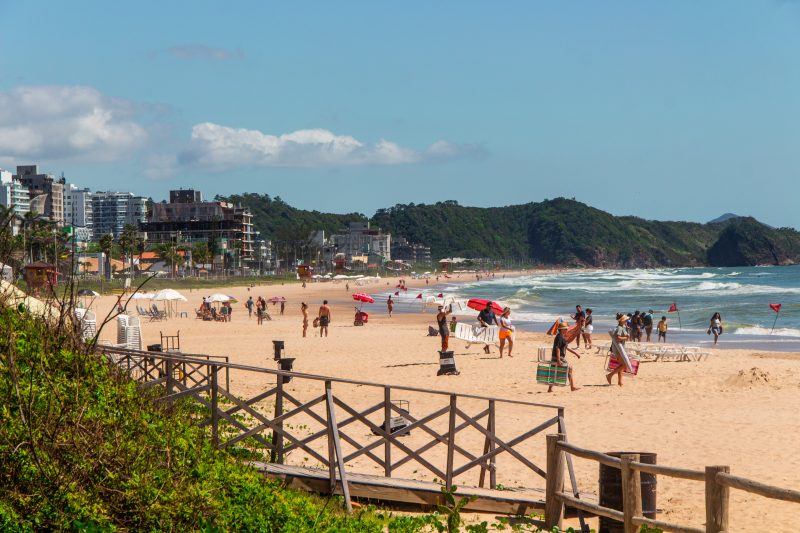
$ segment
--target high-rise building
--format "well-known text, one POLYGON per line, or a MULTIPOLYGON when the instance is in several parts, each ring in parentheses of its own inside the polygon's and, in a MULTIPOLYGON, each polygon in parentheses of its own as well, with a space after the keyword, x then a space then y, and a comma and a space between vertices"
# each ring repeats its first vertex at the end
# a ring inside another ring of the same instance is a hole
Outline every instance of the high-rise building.
POLYGON ((73 227, 83 235, 88 235, 90 240, 92 238, 93 222, 93 193, 87 188, 80 189, 75 184, 65 184, 65 224, 73 227))
POLYGON ((30 200, 30 210, 46 217, 60 225, 64 223, 64 179, 56 180, 51 175, 39 173, 38 165, 17 166, 17 172, 14 176, 22 185, 28 189, 30 200))
POLYGON ((346 255, 349 261, 353 256, 367 256, 372 255, 384 261, 391 261, 391 234, 385 234, 381 232, 380 228, 371 227, 369 221, 365 222, 351 222, 349 225, 349 233, 343 234, 332 235, 331 238, 335 248, 335 253, 342 253, 346 255))
POLYGON ((146 232, 148 242, 208 242, 214 257, 214 268, 258 268, 258 262, 253 245, 254 236, 251 213, 247 208, 227 202, 214 202, 192 201, 201 197, 200 191, 188 190, 170 191, 170 203, 159 203, 153 204, 147 223, 141 225, 141 231, 146 232))
POLYGON ((0 169, 0 204, 8 208, 12 208, 15 214, 22 216, 30 211, 30 199, 28 189, 8 171, 0 169))
POLYGON ((125 225, 130 224, 137 227, 146 221, 146 197, 137 196, 130 192, 103 192, 99 191, 92 194, 92 205, 93 231, 94 239, 99 240, 103 235, 112 234, 116 240, 121 235, 125 225))

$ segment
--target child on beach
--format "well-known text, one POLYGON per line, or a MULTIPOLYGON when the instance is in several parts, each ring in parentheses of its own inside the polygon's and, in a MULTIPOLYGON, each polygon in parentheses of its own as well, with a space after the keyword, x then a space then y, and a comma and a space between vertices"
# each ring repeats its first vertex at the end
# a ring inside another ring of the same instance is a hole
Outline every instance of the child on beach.
POLYGON ((662 342, 666 343, 666 338, 668 327, 667 320, 667 316, 662 316, 661 320, 657 323, 658 335, 658 342, 662 342))

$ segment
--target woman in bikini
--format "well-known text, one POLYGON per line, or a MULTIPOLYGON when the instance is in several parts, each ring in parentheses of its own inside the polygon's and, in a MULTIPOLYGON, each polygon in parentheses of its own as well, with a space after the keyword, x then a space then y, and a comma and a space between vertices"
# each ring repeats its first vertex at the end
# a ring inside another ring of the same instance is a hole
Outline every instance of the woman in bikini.
POLYGON ((303 316, 302 329, 302 337, 306 337, 308 325, 308 306, 304 301, 301 305, 301 311, 303 316))
POLYGON ((500 344, 499 349, 501 359, 503 356, 503 352, 506 341, 508 342, 508 356, 512 358, 513 341, 514 327, 510 318, 510 308, 505 306, 499 320, 499 328, 500 326, 499 334, 500 344))

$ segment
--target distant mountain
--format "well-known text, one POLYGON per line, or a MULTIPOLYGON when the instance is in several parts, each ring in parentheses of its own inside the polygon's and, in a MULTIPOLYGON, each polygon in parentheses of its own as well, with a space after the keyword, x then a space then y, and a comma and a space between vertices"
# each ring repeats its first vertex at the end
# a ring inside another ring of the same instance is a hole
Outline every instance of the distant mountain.
POLYGON ((627 216, 618 217, 574 200, 559 198, 542 202, 489 208, 465 207, 454 201, 438 202, 434 204, 401 204, 378 210, 371 219, 360 213, 332 214, 293 208, 277 197, 247 193, 223 198, 247 206, 253 212, 255 229, 268 238, 280 241, 305 240, 312 231, 323 229, 330 233, 345 230, 348 222, 368 220, 388 232, 431 247, 433 259, 453 256, 524 260, 547 265, 618 268, 644 268, 690 266, 742 266, 762 264, 800 264, 800 233, 790 228, 774 229, 752 218, 728 214, 707 224, 673 221, 655 221, 627 216))
POLYGON ((716 224, 728 221, 732 219, 742 218, 741 216, 731 213, 726 213, 708 222, 708 224, 716 224))

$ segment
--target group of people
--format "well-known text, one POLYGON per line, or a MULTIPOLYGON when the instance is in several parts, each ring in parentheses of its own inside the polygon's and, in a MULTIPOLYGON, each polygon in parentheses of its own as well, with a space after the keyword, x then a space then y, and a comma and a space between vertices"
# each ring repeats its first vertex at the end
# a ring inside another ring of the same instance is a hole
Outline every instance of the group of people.
MULTIPOLYGON (((255 301, 254 301, 251 295, 246 302, 245 305, 248 311, 248 317, 252 318, 253 313, 255 312, 257 319, 257 324, 262 324, 264 320, 273 320, 267 311, 267 301, 259 295, 255 301)), ((281 302, 281 314, 283 314, 283 307, 285 303, 281 302)))
POLYGON ((230 302, 221 302, 219 311, 208 301, 208 297, 204 297, 200 306, 196 313, 204 320, 230 322, 232 317, 233 308, 230 302))
MULTIPOLYGON (((499 346, 500 358, 502 358, 507 344, 508 348, 507 356, 513 357, 512 353, 514 342, 514 336, 515 328, 510 317, 512 310, 508 307, 504 307, 499 317, 495 312, 493 302, 487 302, 485 308, 480 311, 477 317, 478 324, 476 328, 481 329, 496 325, 499 329, 498 335, 500 342, 499 346)), ((455 331, 457 323, 456 317, 453 317, 448 328, 447 316, 452 313, 452 304, 446 310, 443 305, 439 305, 436 320, 441 341, 442 351, 447 351, 449 346, 449 333, 455 331)), ((485 344, 484 349, 485 353, 491 353, 490 344, 485 344)))

